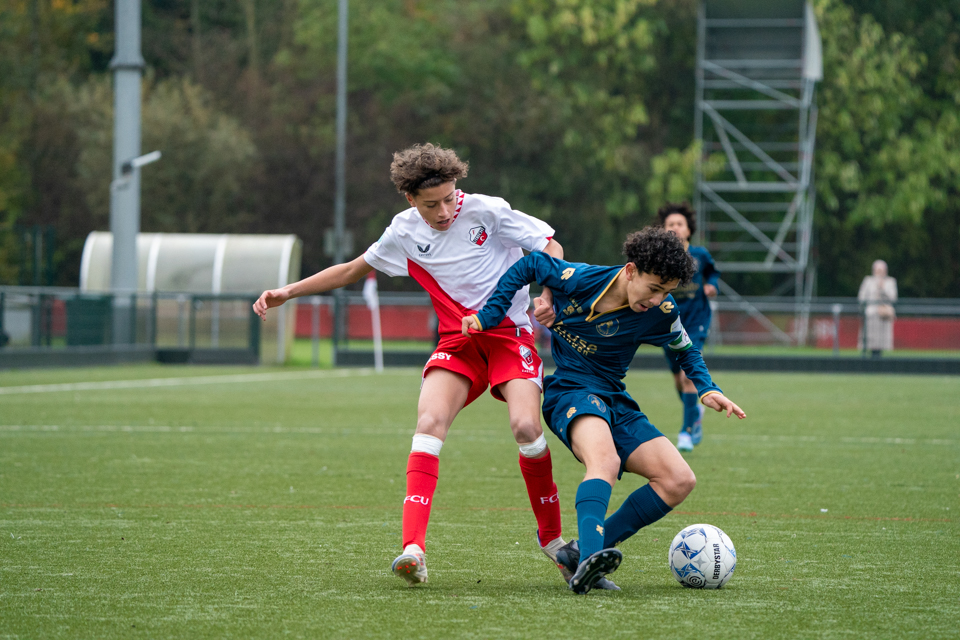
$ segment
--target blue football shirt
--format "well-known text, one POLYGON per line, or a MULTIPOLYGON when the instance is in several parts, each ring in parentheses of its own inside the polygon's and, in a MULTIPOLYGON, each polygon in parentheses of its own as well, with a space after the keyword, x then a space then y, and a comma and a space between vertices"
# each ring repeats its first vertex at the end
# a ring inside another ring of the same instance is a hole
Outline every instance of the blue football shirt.
POLYGON ((671 349, 690 380, 694 382, 701 397, 710 392, 721 392, 713 382, 698 350, 692 343, 681 322, 675 300, 669 295, 659 307, 638 313, 626 306, 602 313, 595 312, 594 308, 601 297, 613 284, 623 267, 597 266, 560 260, 541 252, 532 252, 511 266, 499 280, 496 290, 476 316, 482 328, 495 327, 502 320, 516 291, 535 281, 552 289, 557 317, 552 328, 552 354, 557 366, 555 376, 593 388, 625 391, 623 381, 638 347, 644 343, 671 349))

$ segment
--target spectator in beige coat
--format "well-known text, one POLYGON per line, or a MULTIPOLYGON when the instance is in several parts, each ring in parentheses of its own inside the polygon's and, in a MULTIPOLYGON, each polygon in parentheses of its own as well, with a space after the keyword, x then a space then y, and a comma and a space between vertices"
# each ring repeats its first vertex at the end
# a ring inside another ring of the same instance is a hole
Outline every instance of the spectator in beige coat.
POLYGON ((893 347, 893 326, 896 315, 894 306, 898 298, 896 279, 889 276, 886 262, 882 260, 875 260, 872 266, 872 274, 864 278, 859 289, 858 300, 864 307, 864 321, 859 338, 860 349, 871 350, 873 357, 879 357, 883 351, 891 351, 893 347))

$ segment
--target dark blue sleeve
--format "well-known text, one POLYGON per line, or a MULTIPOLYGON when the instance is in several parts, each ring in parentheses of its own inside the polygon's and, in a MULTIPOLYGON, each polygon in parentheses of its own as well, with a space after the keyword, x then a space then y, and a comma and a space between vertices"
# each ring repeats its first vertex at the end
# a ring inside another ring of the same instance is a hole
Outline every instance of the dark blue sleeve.
MULTIPOLYGON (((706 393, 714 391, 723 393, 718 386, 713 382, 700 352, 694 345, 683 327, 677 309, 673 306, 670 313, 663 318, 662 324, 658 323, 661 328, 655 335, 644 336, 643 341, 657 346, 666 347, 671 351, 686 375, 694 384, 701 399, 706 393)), ((673 297, 669 296, 666 302, 673 302, 673 297)), ((652 313, 657 310, 651 309, 648 313, 652 313)))
POLYGON ((553 257, 538 251, 526 255, 508 269, 500 279, 495 290, 482 309, 477 312, 476 316, 483 330, 497 326, 504 318, 512 303, 513 298, 517 291, 533 281, 570 296, 587 264, 571 263, 553 257))
POLYGON ((709 252, 706 248, 702 248, 703 257, 701 261, 701 266, 702 276, 704 284, 710 284, 719 289, 718 283, 721 273, 717 268, 714 260, 709 252))
POLYGON ((709 392, 718 392, 722 393, 721 389, 713 382, 705 363, 700 352, 697 347, 691 344, 687 349, 675 353, 678 362, 689 380, 693 382, 701 399, 709 392))

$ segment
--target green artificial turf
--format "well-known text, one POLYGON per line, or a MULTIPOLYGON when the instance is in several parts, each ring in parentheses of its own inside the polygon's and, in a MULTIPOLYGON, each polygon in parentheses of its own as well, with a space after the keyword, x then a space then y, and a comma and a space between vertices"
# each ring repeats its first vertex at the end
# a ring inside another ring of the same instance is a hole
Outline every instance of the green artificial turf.
MULTIPOLYGON (((415 419, 420 372, 164 367, 141 367, 0 373, 0 638, 284 638, 768 638, 957 637, 960 632, 960 378, 721 373, 717 383, 749 413, 745 422, 707 415, 704 443, 687 457, 699 478, 696 490, 676 511, 622 545, 625 561, 613 577, 624 591, 576 596, 566 590, 557 570, 540 554, 503 404, 486 396, 460 414, 444 447, 428 542, 429 584, 410 590, 388 570, 399 551, 405 466, 415 419), (699 521, 724 528, 737 547, 738 565, 730 584, 717 592, 680 588, 666 568, 667 547, 678 530, 699 521)), ((656 425, 672 437, 681 407, 667 372, 642 372, 629 375, 628 388, 656 425)), ((576 536, 573 499, 583 467, 549 434, 567 536, 576 536)), ((629 475, 614 488, 613 508, 642 482, 629 475)))

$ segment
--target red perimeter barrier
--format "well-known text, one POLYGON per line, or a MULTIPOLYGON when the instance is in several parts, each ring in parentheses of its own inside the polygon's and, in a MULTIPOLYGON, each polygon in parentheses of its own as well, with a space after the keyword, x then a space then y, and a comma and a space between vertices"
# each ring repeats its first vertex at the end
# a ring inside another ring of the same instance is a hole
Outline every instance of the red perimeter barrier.
POLYGON ((895 349, 912 349, 955 350, 960 349, 960 319, 920 318, 897 319, 894 324, 894 343, 895 349))
MULTIPOLYGON (((898 318, 894 324, 894 341, 896 349, 931 350, 960 350, 960 318, 898 318)), ((397 340, 432 340, 434 336, 431 324, 436 322, 431 308, 426 306, 386 305, 381 307, 381 322, 384 339, 397 340)), ((348 338, 353 339, 372 339, 372 326, 370 311, 365 307, 351 304, 348 308, 348 338)), ((840 349, 856 349, 861 320, 858 316, 843 315, 840 319, 840 349)), ((812 329, 817 348, 830 349, 833 345, 833 318, 823 316, 812 319, 812 329)), ((301 303, 297 305, 296 334, 297 338, 311 338, 313 305, 301 303)), ((329 305, 320 305, 321 337, 330 337, 332 333, 332 314, 329 305)), ((752 319, 748 319, 737 328, 762 333, 764 328, 752 319)), ((725 324, 725 318, 721 318, 721 327, 725 324)))
MULTIPOLYGON (((434 340, 434 334, 431 325, 436 323, 432 308, 427 306, 385 305, 380 308, 382 336, 385 340, 434 340)), ((372 320, 370 311, 364 306, 350 304, 347 317, 348 339, 372 339, 372 320)), ((295 334, 297 338, 312 338, 313 308, 311 303, 298 303, 297 309, 295 334)), ((332 309, 327 305, 320 305, 320 336, 326 338, 331 337, 333 328, 332 309)))
MULTIPOLYGON (((960 350, 960 319, 950 318, 901 318, 894 321, 894 349, 919 350, 960 350)), ((859 317, 844 316, 840 318, 839 347, 843 349, 857 349, 861 321, 859 317)), ((816 347, 825 349, 833 347, 833 320, 820 318, 815 321, 816 347)))

